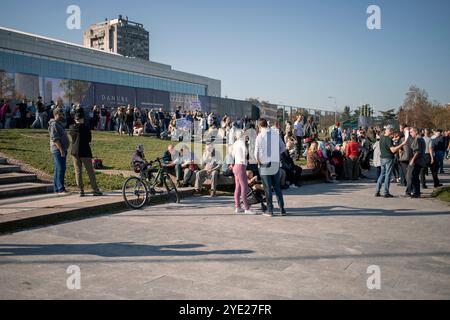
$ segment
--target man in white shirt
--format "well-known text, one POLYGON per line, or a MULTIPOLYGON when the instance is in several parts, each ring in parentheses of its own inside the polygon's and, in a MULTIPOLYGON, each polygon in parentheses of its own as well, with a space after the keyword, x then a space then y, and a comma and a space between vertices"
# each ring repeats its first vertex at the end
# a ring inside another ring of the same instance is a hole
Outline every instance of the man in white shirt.
POLYGON ((303 151, 303 140, 304 136, 303 125, 303 116, 298 114, 297 119, 294 124, 294 129, 297 141, 296 147, 297 149, 297 159, 295 160, 299 160, 302 155, 303 151))
POLYGON ((195 193, 200 196, 204 181, 207 179, 211 179, 211 197, 216 197, 216 190, 218 182, 220 172, 222 165, 221 157, 217 154, 213 144, 211 143, 207 145, 200 164, 204 168, 197 173, 195 183, 195 193))
POLYGON ((273 217, 272 186, 274 190, 278 201, 278 203, 281 215, 287 215, 284 206, 284 201, 280 185, 280 154, 285 151, 285 146, 278 132, 269 128, 266 119, 260 119, 258 123, 259 127, 259 134, 256 139, 255 150, 255 157, 259 168, 261 179, 263 183, 266 194, 268 212, 265 212, 264 215, 273 217))

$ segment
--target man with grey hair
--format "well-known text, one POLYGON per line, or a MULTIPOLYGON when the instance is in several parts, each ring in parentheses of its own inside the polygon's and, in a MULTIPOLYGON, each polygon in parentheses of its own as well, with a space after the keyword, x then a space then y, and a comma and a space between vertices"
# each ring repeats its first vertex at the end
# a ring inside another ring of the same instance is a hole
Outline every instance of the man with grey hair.
POLYGON ((222 166, 222 163, 220 155, 216 154, 216 150, 213 143, 206 144, 207 145, 200 163, 200 164, 204 168, 197 173, 195 183, 195 195, 201 195, 201 191, 204 183, 206 179, 211 179, 211 189, 210 193, 211 197, 216 197, 216 193, 220 171, 222 166))
POLYGON ((392 125, 385 126, 384 136, 383 134, 380 138, 381 166, 381 173, 377 181, 376 188, 376 192, 375 197, 381 197, 380 192, 382 184, 384 183, 384 198, 393 198, 389 191, 390 183, 390 179, 392 174, 394 163, 394 154, 398 152, 407 142, 405 141, 401 144, 395 147, 394 147, 392 139, 393 129, 392 125))
POLYGON ((54 191, 59 195, 63 195, 68 194, 65 188, 65 181, 67 150, 69 146, 69 139, 63 124, 64 116, 63 111, 59 108, 53 109, 54 119, 50 120, 48 129, 50 137, 50 147, 54 162, 54 191))

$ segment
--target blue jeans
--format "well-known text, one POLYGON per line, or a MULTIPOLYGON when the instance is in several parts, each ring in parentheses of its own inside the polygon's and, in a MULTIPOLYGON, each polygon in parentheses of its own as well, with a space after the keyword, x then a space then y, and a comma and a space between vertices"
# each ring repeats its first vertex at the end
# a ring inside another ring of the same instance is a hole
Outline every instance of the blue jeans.
POLYGON ((54 191, 57 193, 65 191, 64 181, 65 177, 66 167, 67 152, 65 150, 66 157, 61 157, 60 151, 56 151, 58 152, 53 153, 54 165, 54 191))
POLYGON ((437 171, 439 173, 443 173, 444 171, 444 167, 443 163, 444 163, 445 152, 443 151, 436 151, 435 154, 435 161, 436 161, 438 166, 437 171))
POLYGON ((377 193, 379 193, 381 189, 382 184, 384 183, 384 192, 385 194, 389 194, 390 181, 394 165, 394 159, 387 159, 381 158, 381 172, 380 176, 377 181, 376 190, 377 193))
POLYGON ((269 211, 273 211, 273 203, 272 199, 273 195, 272 188, 272 186, 274 190, 278 201, 278 203, 280 210, 284 209, 284 201, 283 196, 280 185, 281 176, 280 174, 280 170, 278 170, 278 172, 274 175, 261 175, 261 180, 262 180, 266 195, 267 206, 269 211))

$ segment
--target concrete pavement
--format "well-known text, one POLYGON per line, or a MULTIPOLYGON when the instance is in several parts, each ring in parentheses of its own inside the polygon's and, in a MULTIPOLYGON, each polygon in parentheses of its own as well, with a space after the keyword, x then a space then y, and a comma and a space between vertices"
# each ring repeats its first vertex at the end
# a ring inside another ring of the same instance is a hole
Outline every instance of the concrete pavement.
MULTIPOLYGON (((234 214, 232 198, 187 198, 181 204, 157 205, 142 211, 131 211, 62 224, 0 237, 0 299, 27 299, 405 299, 450 299, 450 213, 448 204, 431 199, 373 198, 374 184, 369 182, 353 183, 349 182, 330 185, 318 184, 287 191, 285 195, 289 216, 272 218, 234 214), (81 270, 81 290, 67 289, 67 267, 77 265, 81 270), (367 288, 368 268, 372 264, 380 267, 381 290, 371 290, 367 288)), ((401 195, 404 189, 393 185, 391 192, 397 195, 401 195)))

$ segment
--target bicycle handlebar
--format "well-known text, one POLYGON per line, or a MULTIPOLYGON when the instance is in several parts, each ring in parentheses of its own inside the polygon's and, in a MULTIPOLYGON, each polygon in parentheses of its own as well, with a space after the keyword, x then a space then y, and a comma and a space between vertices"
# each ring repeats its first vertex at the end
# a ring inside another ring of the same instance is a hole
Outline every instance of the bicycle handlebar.
POLYGON ((161 161, 161 160, 159 157, 157 158, 156 159, 149 162, 148 161, 148 165, 153 166, 154 163, 156 163, 160 166, 162 166, 161 161))

